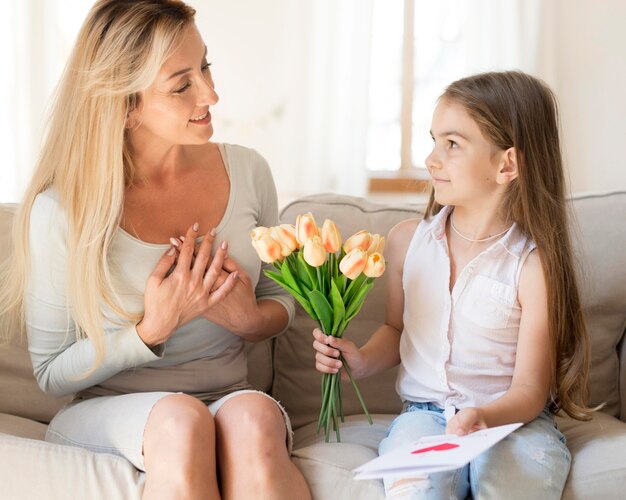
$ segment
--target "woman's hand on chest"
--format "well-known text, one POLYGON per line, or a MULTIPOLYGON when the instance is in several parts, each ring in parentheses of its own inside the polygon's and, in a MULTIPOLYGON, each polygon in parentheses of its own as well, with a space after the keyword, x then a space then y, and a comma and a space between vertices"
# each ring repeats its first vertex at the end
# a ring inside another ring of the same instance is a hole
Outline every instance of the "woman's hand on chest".
MULTIPOLYGON (((162 256, 147 281, 144 296, 144 317, 137 326, 138 333, 146 345, 153 346, 163 343, 181 326, 197 317, 202 316, 222 302, 237 288, 239 271, 228 272, 222 268, 227 255, 227 246, 225 242, 219 246, 212 259, 210 255, 215 236, 212 232, 208 232, 196 250, 195 243, 198 233, 198 225, 194 224, 187 232, 178 254, 173 247, 162 256)), ((239 287, 233 299, 245 303, 247 294, 239 287)), ((230 300, 228 304, 232 304, 234 300, 230 300)), ((227 310, 233 309, 231 305, 227 310)))

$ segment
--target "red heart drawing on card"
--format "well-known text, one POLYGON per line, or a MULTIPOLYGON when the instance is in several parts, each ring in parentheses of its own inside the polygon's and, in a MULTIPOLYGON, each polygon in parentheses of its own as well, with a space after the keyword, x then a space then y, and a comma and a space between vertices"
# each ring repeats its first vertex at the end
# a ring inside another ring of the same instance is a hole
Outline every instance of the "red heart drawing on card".
POLYGON ((415 454, 424 453, 430 451, 444 451, 456 448, 460 446, 460 445, 452 443, 444 443, 432 446, 415 450, 410 453, 415 454))

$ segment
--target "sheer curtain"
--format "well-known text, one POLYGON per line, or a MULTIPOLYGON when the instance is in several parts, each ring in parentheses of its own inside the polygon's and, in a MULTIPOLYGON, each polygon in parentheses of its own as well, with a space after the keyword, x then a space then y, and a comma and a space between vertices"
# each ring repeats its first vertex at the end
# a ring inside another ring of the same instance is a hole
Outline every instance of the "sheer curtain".
POLYGON ((366 141, 372 0, 312 0, 308 1, 276 0, 261 2, 254 0, 238 0, 233 2, 209 1, 206 8, 198 6, 198 24, 208 46, 210 60, 214 61, 214 76, 221 99, 213 112, 216 140, 238 143, 255 148, 267 158, 272 169, 282 204, 297 195, 326 191, 332 191, 362 195, 366 193, 365 145, 366 141))
POLYGON ((18 202, 28 182, 38 155, 45 118, 51 95, 63 68, 76 34, 91 3, 80 0, 10 0, 2 5, 3 14, 0 18, 0 55, 4 65, 0 82, 0 145, 3 157, 0 166, 0 202, 18 202))

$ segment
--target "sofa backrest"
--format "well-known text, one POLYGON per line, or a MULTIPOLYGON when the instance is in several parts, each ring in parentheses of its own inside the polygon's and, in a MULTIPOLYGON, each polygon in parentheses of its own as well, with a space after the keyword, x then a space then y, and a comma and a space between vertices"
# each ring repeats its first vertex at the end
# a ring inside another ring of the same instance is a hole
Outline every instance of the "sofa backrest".
POLYGON ((591 353, 590 388, 590 404, 607 403, 603 411, 626 421, 626 349, 623 345, 626 328, 626 192, 615 192, 606 194, 577 196, 572 200, 574 216, 572 231, 574 250, 581 270, 579 281, 584 314, 588 328, 591 353))
MULTIPOLYGON (((45 394, 38 386, 34 377, 32 367, 25 340, 16 336, 10 344, 0 345, 0 413, 6 413, 44 422, 48 422, 61 407, 67 402, 70 398, 58 398, 45 394)), ((11 249, 11 238, 13 218, 16 206, 5 204, 0 206, 0 263, 4 263, 10 255, 11 249)))
MULTIPOLYGON (((626 191, 610 194, 575 197, 572 204, 575 217, 573 235, 575 252, 582 269, 580 281, 584 311, 589 330, 592 359, 590 382, 592 404, 606 402, 605 411, 626 421, 626 341, 624 334, 626 325, 626 191)), ((274 339, 247 346, 249 357, 249 380, 257 388, 270 391, 287 407, 295 427, 317 420, 320 402, 320 374, 315 370, 311 331, 316 326, 298 305, 296 319, 285 333, 274 339)), ((335 220, 345 238, 361 228, 386 235, 391 227, 405 218, 421 217, 421 208, 414 205, 383 205, 348 196, 327 194, 307 197, 291 203, 282 210, 282 222, 294 223, 297 214, 312 211, 320 225, 326 217, 335 220)), ((0 345, 0 412, 47 422, 69 398, 55 398, 43 393, 36 384, 25 343, 15 342, 9 345, 0 345)), ((359 315, 354 319, 345 335, 361 346, 384 319, 386 274, 377 280, 359 315)), ((375 377, 359 381, 359 386, 370 411, 377 413, 395 413, 401 408, 394 386, 396 370, 392 369, 375 377)), ((4 262, 8 256, 14 205, 0 205, 0 262, 4 262)), ((362 413, 350 386, 344 392, 344 411, 346 415, 362 413)))
MULTIPOLYGON (((573 244, 577 260, 581 265, 581 290, 584 310, 589 330, 592 365, 590 375, 591 404, 606 403, 603 411, 615 416, 620 416, 620 403, 622 419, 626 421, 626 341, 621 345, 626 325, 626 192, 593 196, 579 196, 572 200, 573 216, 573 244)), ((297 306, 297 316, 290 328, 275 340, 273 395, 284 404, 296 428, 317 420, 321 397, 320 389, 321 375, 315 370, 311 331, 317 325, 297 306)), ((378 205, 363 199, 341 195, 326 194, 311 196, 295 201, 284 208, 281 214, 281 222, 294 223, 297 215, 312 211, 319 225, 328 217, 336 222, 344 238, 361 229, 386 235, 391 228, 401 220, 421 216, 422 210, 418 206, 404 205, 378 205)), ((385 279, 385 275, 376 281, 361 312, 351 323, 344 335, 359 345, 363 344, 384 320, 385 279)), ((396 369, 391 369, 377 376, 357 381, 370 412, 394 413, 400 410, 400 401, 395 392, 396 369)), ((362 411, 350 385, 343 392, 345 415, 360 414, 362 411)))

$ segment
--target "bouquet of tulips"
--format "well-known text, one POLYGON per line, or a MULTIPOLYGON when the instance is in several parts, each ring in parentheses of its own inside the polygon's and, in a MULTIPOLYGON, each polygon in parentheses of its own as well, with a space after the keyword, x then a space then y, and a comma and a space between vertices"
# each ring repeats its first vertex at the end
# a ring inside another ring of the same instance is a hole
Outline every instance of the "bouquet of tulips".
MULTIPOLYGON (((332 220, 326 219, 320 231, 311 212, 297 217, 296 225, 284 224, 270 228, 258 227, 251 232, 252 244, 262 261, 273 264, 277 271, 265 271, 266 275, 286 289, 297 301, 326 335, 341 337, 345 329, 361 308, 375 278, 381 276, 385 269, 383 253, 385 238, 365 231, 359 231, 342 243, 340 232, 332 220)), ((338 419, 344 421, 340 378, 338 374, 322 374, 322 404, 318 421, 317 431, 324 427, 326 443, 328 442, 332 424, 339 442, 340 438, 338 419)), ((348 365, 340 354, 341 360, 368 420, 372 421, 348 365)))

